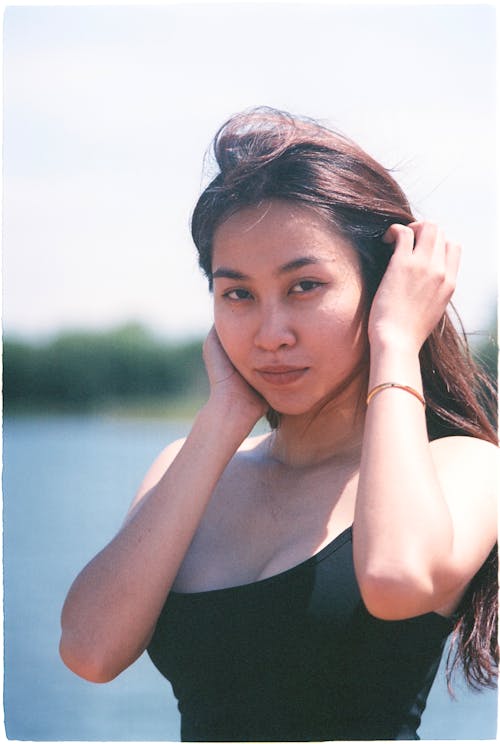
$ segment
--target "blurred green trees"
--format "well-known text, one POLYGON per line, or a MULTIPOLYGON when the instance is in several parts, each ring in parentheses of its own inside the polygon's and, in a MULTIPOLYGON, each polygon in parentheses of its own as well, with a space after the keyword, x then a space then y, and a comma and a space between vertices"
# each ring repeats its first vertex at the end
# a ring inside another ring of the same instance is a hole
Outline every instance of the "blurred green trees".
POLYGON ((195 341, 173 344, 158 340, 138 323, 105 332, 74 332, 62 334, 50 342, 36 345, 13 339, 4 340, 4 407, 7 412, 14 410, 93 410, 122 405, 138 405, 193 396, 198 397, 205 395, 208 388, 201 353, 202 341, 195 341))

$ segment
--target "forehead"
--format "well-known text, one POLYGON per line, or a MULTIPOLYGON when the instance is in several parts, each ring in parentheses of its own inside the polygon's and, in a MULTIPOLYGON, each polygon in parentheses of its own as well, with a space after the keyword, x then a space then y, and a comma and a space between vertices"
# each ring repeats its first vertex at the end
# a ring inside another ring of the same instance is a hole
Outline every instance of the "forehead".
POLYGON ((213 269, 220 260, 224 262, 255 259, 261 253, 271 260, 274 255, 277 260, 291 259, 301 254, 313 254, 319 259, 359 265, 357 253, 351 243, 343 236, 323 217, 311 208, 297 203, 278 200, 269 200, 254 206, 245 207, 232 214, 215 229, 213 244, 213 269))

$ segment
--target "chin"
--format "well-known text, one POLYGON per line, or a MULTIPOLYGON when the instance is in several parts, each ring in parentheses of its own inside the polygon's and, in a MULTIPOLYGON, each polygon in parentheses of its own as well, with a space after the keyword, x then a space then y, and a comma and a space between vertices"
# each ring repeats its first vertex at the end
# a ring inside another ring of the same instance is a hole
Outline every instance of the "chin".
POLYGON ((323 401, 317 402, 307 401, 309 402, 291 401, 284 402, 273 398, 273 396, 269 396, 265 399, 271 408, 282 416, 302 416, 310 413, 317 409, 321 408, 323 401))
POLYGON ((308 397, 307 400, 294 398, 290 396, 289 400, 284 400, 278 396, 267 396, 266 399, 272 409, 282 416, 298 417, 303 416, 313 416, 333 410, 338 408, 341 398, 335 390, 331 390, 322 396, 312 397, 308 397))

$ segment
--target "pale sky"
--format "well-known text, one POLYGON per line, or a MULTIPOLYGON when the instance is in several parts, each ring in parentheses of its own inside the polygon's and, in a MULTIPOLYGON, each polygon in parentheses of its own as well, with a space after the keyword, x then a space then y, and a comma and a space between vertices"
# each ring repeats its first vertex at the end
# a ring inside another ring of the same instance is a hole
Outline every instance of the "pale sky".
POLYGON ((4 16, 3 229, 4 333, 32 337, 70 328, 103 328, 136 319, 169 338, 205 333, 211 325, 211 302, 189 233, 189 219, 202 184, 202 159, 215 131, 231 114, 255 105, 268 105, 320 119, 350 136, 387 167, 392 167, 418 215, 438 221, 464 250, 456 302, 469 332, 488 327, 497 290, 495 119, 495 10, 487 5, 341 5, 329 3, 213 3, 140 6, 7 7, 4 16))

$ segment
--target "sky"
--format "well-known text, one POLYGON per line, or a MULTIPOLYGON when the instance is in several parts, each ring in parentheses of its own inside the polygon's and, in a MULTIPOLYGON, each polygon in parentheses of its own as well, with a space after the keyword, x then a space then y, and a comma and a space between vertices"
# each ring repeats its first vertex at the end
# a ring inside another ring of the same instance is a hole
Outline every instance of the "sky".
POLYGON ((492 5, 284 3, 214 3, 137 6, 7 6, 4 11, 3 64, 3 333, 32 339, 49 337, 63 330, 107 328, 137 320, 165 338, 176 338, 206 334, 213 320, 206 281, 199 270, 189 230, 191 212, 208 174, 203 174, 203 157, 217 129, 232 113, 258 105, 267 105, 316 118, 353 138, 386 167, 393 168, 418 217, 436 220, 464 249, 455 302, 469 332, 484 331, 491 324, 497 292, 495 114, 495 11, 492 5))

